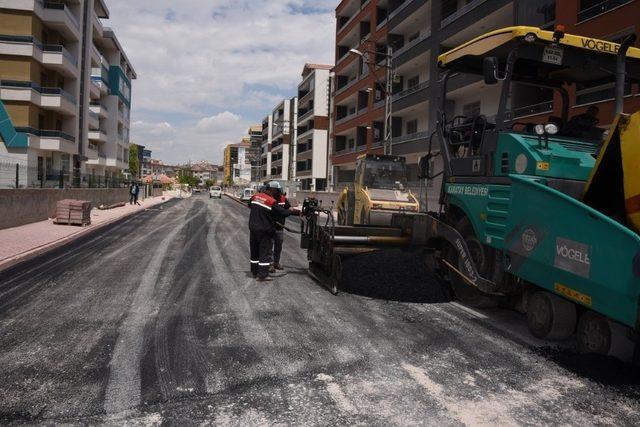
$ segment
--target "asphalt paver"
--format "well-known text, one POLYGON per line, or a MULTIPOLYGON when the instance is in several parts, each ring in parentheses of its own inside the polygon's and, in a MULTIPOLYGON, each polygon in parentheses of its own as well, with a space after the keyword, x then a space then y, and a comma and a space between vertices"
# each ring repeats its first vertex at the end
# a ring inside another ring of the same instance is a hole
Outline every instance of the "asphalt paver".
MULTIPOLYGON (((639 383, 612 381, 597 375, 611 360, 586 360, 594 369, 575 369, 579 356, 571 353, 572 342, 558 345, 529 337, 523 315, 503 309, 473 310, 452 301, 436 277, 418 267, 418 258, 407 261, 412 271, 403 284, 425 277, 427 294, 408 295, 402 287, 384 286, 368 291, 363 282, 334 296, 306 275, 306 255, 298 249, 297 235, 285 236, 284 271, 271 283, 256 283, 249 273, 247 209, 230 199, 210 200, 204 195, 167 203, 157 210, 144 212, 1 275, 0 282, 0 419, 4 423, 41 423, 227 425, 302 424, 441 425, 640 424, 639 383), (443 292, 430 299, 433 288, 443 292)), ((376 262, 384 262, 385 254, 376 254, 376 262)))

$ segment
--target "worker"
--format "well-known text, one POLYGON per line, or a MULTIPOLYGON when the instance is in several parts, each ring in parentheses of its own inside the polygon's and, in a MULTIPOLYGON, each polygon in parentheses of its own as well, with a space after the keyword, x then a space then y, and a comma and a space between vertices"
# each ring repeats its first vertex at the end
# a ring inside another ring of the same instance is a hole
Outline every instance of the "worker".
POLYGON ((594 105, 590 105, 586 111, 586 112, 575 116, 569 120, 565 128, 562 132, 563 136, 566 136, 578 138, 583 138, 593 140, 601 140, 604 131, 596 126, 599 124, 598 113, 599 115, 599 108, 594 105))
MULTIPOLYGON (((274 212, 273 215, 275 222, 276 231, 274 236, 272 249, 273 257, 272 256, 273 263, 270 268, 270 273, 275 273, 276 270, 284 270, 280 263, 281 256, 284 238, 284 225, 286 220, 286 216, 281 216, 274 212)), ((275 197, 279 206, 284 209, 289 210, 291 209, 291 205, 282 189, 278 189, 275 197)))
POLYGON ((283 208, 279 206, 275 198, 278 192, 281 188, 279 182, 273 181, 267 183, 263 192, 260 192, 252 196, 249 202, 250 212, 249 221, 250 241, 251 271, 254 277, 260 282, 272 281, 268 274, 271 261, 270 255, 276 230, 275 225, 275 216, 282 218, 296 213, 295 211, 283 208))

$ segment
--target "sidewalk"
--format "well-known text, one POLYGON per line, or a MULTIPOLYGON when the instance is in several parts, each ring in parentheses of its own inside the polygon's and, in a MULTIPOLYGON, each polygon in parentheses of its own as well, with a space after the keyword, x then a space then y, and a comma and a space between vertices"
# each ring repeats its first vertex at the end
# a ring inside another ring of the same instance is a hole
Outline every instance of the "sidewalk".
MULTIPOLYGON (((94 207, 91 212, 91 225, 83 227, 77 226, 55 225, 51 219, 17 227, 0 230, 0 272, 18 263, 35 257, 47 251, 51 250, 76 239, 85 234, 89 233, 121 219, 161 204, 178 196, 178 191, 169 191, 158 197, 148 198, 140 202, 140 206, 132 205, 106 210, 99 210, 94 207)), ((186 192, 182 192, 183 197, 186 192)))

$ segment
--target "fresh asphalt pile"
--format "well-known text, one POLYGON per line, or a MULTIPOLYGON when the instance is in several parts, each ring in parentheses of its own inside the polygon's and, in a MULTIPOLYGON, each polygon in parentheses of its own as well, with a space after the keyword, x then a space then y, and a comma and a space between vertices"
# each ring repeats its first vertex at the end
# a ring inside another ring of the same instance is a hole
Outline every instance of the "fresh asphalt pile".
POLYGON ((409 252, 396 249, 390 249, 373 252, 345 258, 342 265, 343 269, 341 287, 341 291, 373 298, 396 301, 422 303, 439 303, 452 301, 453 297, 449 285, 427 267, 423 252, 409 252))

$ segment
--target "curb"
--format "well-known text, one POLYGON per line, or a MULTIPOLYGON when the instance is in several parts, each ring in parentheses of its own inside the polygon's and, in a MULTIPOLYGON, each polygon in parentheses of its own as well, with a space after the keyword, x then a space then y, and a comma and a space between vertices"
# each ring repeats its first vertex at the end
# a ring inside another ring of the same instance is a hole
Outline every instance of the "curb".
POLYGON ((113 226, 149 209, 157 207, 174 200, 184 200, 182 199, 172 198, 161 202, 141 210, 132 212, 100 224, 92 228, 83 228, 72 234, 51 242, 42 245, 22 253, 15 255, 0 262, 0 273, 8 270, 21 264, 32 260, 42 255, 60 248, 84 237, 87 237, 102 231, 109 226, 113 226))

